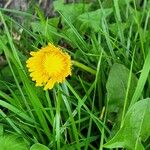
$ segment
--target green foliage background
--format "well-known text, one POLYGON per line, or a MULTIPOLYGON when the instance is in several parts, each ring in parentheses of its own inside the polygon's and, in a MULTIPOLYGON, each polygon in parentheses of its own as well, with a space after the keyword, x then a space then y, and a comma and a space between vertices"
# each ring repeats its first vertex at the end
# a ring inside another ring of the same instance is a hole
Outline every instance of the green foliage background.
POLYGON ((129 150, 150 150, 150 124, 149 120, 150 112, 150 13, 150 2, 146 0, 112 0, 82 1, 74 3, 66 3, 62 0, 57 0, 52 3, 56 14, 50 18, 46 17, 38 5, 34 5, 33 1, 26 12, 20 11, 13 9, 0 8, 0 19, 1 23, 0 34, 0 143, 2 150, 7 150, 18 149, 23 150, 27 149, 34 150, 45 150, 50 149, 55 150, 73 150, 77 149, 92 150, 114 149, 123 148, 129 150), (61 84, 56 84, 53 90, 43 91, 43 88, 35 87, 34 81, 32 82, 26 67, 26 61, 30 56, 30 51, 36 51, 43 46, 50 42, 60 47, 65 51, 69 53, 75 62, 72 69, 72 76, 68 78, 61 84), (19 19, 21 17, 23 21, 19 19))

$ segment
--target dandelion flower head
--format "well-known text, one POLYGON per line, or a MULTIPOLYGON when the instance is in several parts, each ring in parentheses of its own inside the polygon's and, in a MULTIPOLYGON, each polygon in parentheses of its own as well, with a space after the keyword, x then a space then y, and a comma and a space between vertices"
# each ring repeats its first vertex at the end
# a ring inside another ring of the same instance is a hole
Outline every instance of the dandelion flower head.
POLYGON ((66 53, 62 52, 63 51, 59 48, 49 43, 48 46, 41 48, 39 51, 35 52, 30 52, 31 56, 27 61, 27 66, 33 81, 37 82, 36 83, 36 86, 44 86, 44 90, 51 89, 52 89, 55 83, 62 83, 68 75, 71 75, 71 60, 70 56, 66 53))

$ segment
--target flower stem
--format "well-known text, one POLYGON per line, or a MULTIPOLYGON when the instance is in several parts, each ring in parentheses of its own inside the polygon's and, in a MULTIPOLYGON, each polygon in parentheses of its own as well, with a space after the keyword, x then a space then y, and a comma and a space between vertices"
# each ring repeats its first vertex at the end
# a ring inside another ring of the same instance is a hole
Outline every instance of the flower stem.
POLYGON ((73 65, 82 69, 90 73, 95 75, 96 74, 96 70, 93 69, 77 61, 72 61, 73 65))

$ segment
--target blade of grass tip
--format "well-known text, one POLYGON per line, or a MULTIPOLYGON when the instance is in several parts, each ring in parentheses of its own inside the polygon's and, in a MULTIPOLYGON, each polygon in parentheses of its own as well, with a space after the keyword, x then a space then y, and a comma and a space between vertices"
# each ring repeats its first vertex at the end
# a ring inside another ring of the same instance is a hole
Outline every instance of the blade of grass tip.
POLYGON ((149 74, 150 70, 150 47, 144 63, 140 76, 138 81, 137 86, 133 95, 131 102, 130 107, 136 102, 137 102, 141 95, 145 84, 149 74))
MULTIPOLYGON (((79 150, 80 150, 80 148, 79 137, 77 128, 75 122, 72 111, 71 110, 70 104, 69 104, 68 100, 65 95, 62 95, 62 100, 63 100, 68 112, 70 120, 72 127, 75 140, 76 140, 77 146, 76 148, 79 150)), ((66 88, 63 88, 64 91, 67 95, 68 91, 66 91, 66 88)))

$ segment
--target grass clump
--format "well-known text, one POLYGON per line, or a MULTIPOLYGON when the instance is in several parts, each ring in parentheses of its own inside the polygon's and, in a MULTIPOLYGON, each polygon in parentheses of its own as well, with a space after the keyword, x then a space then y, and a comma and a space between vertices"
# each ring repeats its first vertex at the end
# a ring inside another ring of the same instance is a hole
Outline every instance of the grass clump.
POLYGON ((92 2, 81 2, 65 4, 62 0, 53 1, 55 15, 51 17, 46 17, 38 5, 32 6, 32 9, 28 8, 26 12, 9 9, 1 8, 0 17, 2 25, 0 31, 0 70, 0 117, 1 135, 6 136, 10 134, 11 138, 3 138, 3 140, 8 140, 12 141, 12 137, 18 136, 22 138, 23 143, 19 141, 18 145, 22 144, 27 146, 27 149, 52 149, 61 150, 72 149, 97 150, 122 148, 136 150, 149 149, 150 124, 147 120, 150 112, 150 77, 149 73, 150 69, 150 17, 150 4, 147 0, 141 1, 130 0, 130 1, 107 0, 92 2), (36 87, 34 82, 30 78, 26 65, 26 61, 30 56, 31 51, 39 51, 40 47, 44 47, 49 43, 58 46, 70 55, 72 60, 72 75, 65 80, 62 84, 55 84, 53 89, 44 91, 42 87, 36 87), (21 16, 23 20, 18 20, 21 16))

